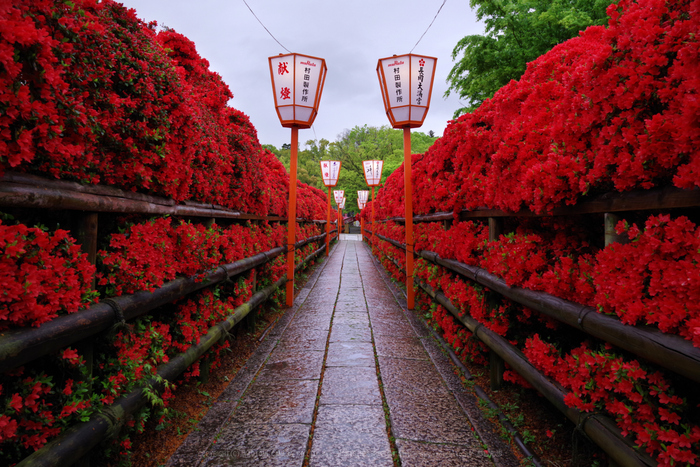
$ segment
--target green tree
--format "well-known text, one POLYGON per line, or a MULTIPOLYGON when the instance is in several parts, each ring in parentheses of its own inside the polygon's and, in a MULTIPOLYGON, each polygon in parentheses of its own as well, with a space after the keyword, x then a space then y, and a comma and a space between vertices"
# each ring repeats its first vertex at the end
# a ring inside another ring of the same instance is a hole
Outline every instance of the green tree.
MULTIPOLYGON (((344 189, 347 200, 345 212, 357 212, 357 191, 368 189, 364 177, 362 161, 367 160, 383 160, 382 184, 389 175, 400 166, 404 159, 403 150, 403 132, 386 126, 378 127, 372 127, 366 125, 355 127, 340 134, 337 140, 328 146, 328 158, 332 160, 339 160, 343 163, 337 189, 344 189)), ((411 148, 413 153, 423 153, 438 139, 421 132, 411 132, 411 148)))
POLYGON ((455 116, 476 109, 484 100, 493 96, 496 91, 513 79, 519 79, 526 70, 526 65, 558 44, 576 36, 589 25, 605 25, 608 19, 606 9, 614 1, 608 0, 470 0, 471 7, 476 9, 477 19, 485 23, 485 35, 469 35, 460 40, 453 51, 452 56, 456 63, 448 75, 447 81, 449 86, 444 96, 454 92, 466 102, 466 106, 457 110, 455 116))
MULTIPOLYGON (((337 189, 343 189, 347 198, 345 212, 357 212, 357 191, 368 189, 364 177, 362 160, 383 160, 382 182, 401 165, 404 159, 403 150, 403 132, 386 126, 374 127, 365 125, 355 127, 340 134, 333 143, 325 139, 305 141, 305 149, 298 151, 297 162, 297 179, 302 182, 328 192, 322 180, 319 162, 323 160, 341 160, 342 166, 337 189)), ((421 132, 411 131, 411 145, 412 153, 424 153, 438 138, 421 132)), ((289 173, 291 154, 291 144, 284 144, 280 150, 273 145, 263 145, 264 148, 272 151, 289 173)))

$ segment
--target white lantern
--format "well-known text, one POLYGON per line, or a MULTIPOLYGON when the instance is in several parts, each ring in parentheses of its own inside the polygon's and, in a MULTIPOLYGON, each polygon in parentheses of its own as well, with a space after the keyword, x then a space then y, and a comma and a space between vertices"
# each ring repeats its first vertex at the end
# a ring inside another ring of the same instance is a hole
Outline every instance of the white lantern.
POLYGON ((356 193, 358 193, 358 203, 362 203, 363 205, 367 203, 369 196, 369 191, 367 190, 360 190, 356 193))
POLYGON ((340 210, 343 210, 345 207, 346 199, 344 196, 338 206, 340 210))
POLYGON ((336 205, 340 206, 341 203, 344 198, 344 190, 333 190, 334 198, 336 205))
POLYGON ((379 160, 371 160, 367 161, 363 161, 363 165, 364 173, 367 185, 371 187, 378 186, 381 181, 382 172, 383 168, 383 161, 379 160))
POLYGON ((436 62, 437 58, 411 54, 379 59, 377 69, 385 110, 393 128, 416 128, 423 125, 430 103, 436 62))
POLYGON ((283 127, 310 128, 316 118, 327 71, 325 60, 320 58, 293 53, 291 54, 269 57, 269 61, 275 105, 278 116, 283 127))
POLYGON ((323 182, 326 187, 332 187, 336 186, 338 181, 341 165, 341 161, 320 161, 320 165, 321 169, 323 182))

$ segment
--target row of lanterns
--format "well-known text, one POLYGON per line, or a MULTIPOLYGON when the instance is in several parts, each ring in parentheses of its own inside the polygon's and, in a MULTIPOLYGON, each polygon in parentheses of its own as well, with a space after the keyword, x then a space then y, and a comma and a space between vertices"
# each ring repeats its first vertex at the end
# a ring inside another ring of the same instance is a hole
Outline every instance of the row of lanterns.
MULTIPOLYGON (((411 168, 410 129, 422 126, 430 104, 435 67, 437 58, 411 54, 378 59, 377 72, 386 114, 393 128, 404 129, 404 178, 405 182, 406 272, 407 303, 410 310, 414 308, 413 263, 413 244, 411 168)), ((292 128, 291 148, 287 260, 287 306, 292 306, 294 297, 294 251, 296 223, 296 191, 297 167, 298 129, 311 127, 317 115, 321 96, 327 73, 325 59, 292 53, 269 58, 270 70, 276 111, 283 127, 292 128)), ((329 250, 330 216, 330 191, 337 183, 341 165, 340 161, 320 161, 324 183, 328 190, 328 208, 326 254, 329 250)), ((374 188, 380 184, 383 161, 364 161, 363 166, 365 178, 374 198, 374 188)), ((369 195, 368 191, 358 191, 358 208, 363 209, 369 195)), ((338 190, 335 194, 337 205, 341 211, 344 207, 344 191, 338 190)), ((371 222, 374 223, 374 202, 371 222)))

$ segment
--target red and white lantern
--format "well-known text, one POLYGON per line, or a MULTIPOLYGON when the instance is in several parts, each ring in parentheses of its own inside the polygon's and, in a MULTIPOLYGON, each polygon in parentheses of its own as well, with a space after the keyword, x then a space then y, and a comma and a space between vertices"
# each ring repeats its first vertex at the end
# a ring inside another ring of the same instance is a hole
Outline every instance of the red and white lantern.
POLYGON ((436 62, 437 58, 411 54, 378 59, 377 71, 386 113, 393 128, 416 128, 422 126, 430 104, 436 62))
POLYGON ((342 165, 340 161, 325 161, 321 160, 320 163, 321 170, 323 182, 326 187, 334 187, 338 184, 339 173, 342 165))
POLYGON ((360 209, 363 209, 368 200, 369 196, 369 190, 360 190, 356 193, 358 193, 358 207, 361 203, 360 209))
POLYGON ((366 182, 368 186, 373 187, 380 185, 384 161, 380 160, 369 160, 367 161, 363 161, 363 169, 366 182))
POLYGON ((269 61, 275 105, 278 116, 283 127, 310 128, 316 117, 327 72, 327 68, 324 59, 294 53, 269 57, 269 61))

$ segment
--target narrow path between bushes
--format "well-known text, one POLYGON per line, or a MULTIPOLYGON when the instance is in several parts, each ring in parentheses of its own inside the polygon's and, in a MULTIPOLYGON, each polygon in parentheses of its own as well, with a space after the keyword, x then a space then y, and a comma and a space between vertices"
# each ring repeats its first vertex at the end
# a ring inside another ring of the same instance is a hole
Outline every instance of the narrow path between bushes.
POLYGON ((330 256, 296 297, 294 305, 281 319, 192 433, 168 462, 168 466, 215 466, 219 465, 312 466, 426 466, 431 465, 512 466, 520 465, 509 449, 482 418, 473 395, 464 388, 451 363, 432 339, 421 321, 405 310, 405 304, 364 242, 343 239, 332 251, 330 256))

